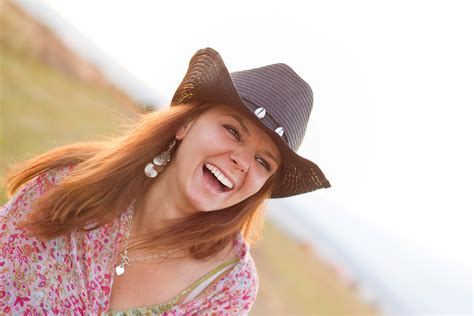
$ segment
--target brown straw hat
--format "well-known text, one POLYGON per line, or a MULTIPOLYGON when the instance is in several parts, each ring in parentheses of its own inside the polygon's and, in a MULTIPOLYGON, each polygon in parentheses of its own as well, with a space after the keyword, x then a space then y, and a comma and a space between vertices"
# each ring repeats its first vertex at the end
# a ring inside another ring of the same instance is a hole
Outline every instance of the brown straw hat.
POLYGON ((236 107, 248 114, 251 119, 259 122, 271 137, 280 150, 282 158, 282 177, 271 197, 276 198, 286 197, 316 190, 322 188, 329 188, 331 185, 317 165, 311 161, 299 156, 296 152, 302 142, 312 108, 313 98, 312 88, 286 64, 279 63, 257 68, 229 73, 219 53, 211 48, 205 48, 197 51, 190 60, 189 67, 185 76, 172 98, 171 106, 195 101, 220 103, 236 107))

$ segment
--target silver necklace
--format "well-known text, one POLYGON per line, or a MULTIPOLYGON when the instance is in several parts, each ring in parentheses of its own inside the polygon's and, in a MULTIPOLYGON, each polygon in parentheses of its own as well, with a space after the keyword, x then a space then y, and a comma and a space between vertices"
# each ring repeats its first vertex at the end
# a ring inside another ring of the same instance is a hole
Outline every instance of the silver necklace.
POLYGON ((124 250, 121 254, 121 263, 115 267, 116 275, 120 275, 124 274, 126 265, 130 265, 131 262, 138 261, 143 261, 150 260, 156 258, 161 258, 166 257, 173 253, 174 253, 179 251, 183 249, 174 249, 161 253, 144 256, 130 258, 128 255, 128 249, 129 239, 134 210, 136 200, 135 198, 132 202, 130 214, 128 216, 128 227, 125 233, 125 241, 124 250))

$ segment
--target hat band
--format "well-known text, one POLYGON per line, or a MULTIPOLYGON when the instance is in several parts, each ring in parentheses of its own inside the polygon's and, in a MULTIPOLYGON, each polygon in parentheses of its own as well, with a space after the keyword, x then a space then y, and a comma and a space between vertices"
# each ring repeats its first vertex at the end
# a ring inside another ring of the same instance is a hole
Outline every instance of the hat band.
POLYGON ((256 113, 255 112, 258 108, 262 108, 266 110, 265 111, 264 117, 261 118, 256 115, 264 124, 266 126, 282 137, 284 141, 288 144, 288 138, 286 132, 286 131, 281 135, 275 130, 282 127, 283 126, 276 121, 276 120, 266 108, 260 106, 255 104, 252 100, 250 100, 245 97, 241 96, 242 99, 248 107, 250 105, 254 109, 250 109, 252 113, 256 113))

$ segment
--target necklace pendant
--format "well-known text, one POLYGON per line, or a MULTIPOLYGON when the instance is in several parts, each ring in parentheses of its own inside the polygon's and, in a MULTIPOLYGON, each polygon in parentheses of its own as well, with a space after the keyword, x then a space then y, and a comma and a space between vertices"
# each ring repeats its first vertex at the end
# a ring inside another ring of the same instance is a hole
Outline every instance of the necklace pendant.
POLYGON ((120 276, 120 275, 124 274, 125 271, 124 266, 125 265, 121 264, 115 267, 116 274, 120 276))

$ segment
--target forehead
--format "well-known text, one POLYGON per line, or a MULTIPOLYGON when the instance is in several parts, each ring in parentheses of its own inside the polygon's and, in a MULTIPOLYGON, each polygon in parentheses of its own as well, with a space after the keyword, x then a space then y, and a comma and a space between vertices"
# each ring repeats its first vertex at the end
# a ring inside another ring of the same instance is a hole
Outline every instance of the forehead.
POLYGON ((213 106, 210 108, 208 112, 213 115, 218 115, 220 116, 225 115, 237 118, 238 117, 239 118, 249 125, 252 124, 257 128, 259 128, 260 127, 256 125, 256 123, 248 116, 252 114, 247 110, 240 110, 235 108, 235 107, 223 104, 218 104, 220 105, 213 106))
POLYGON ((224 104, 217 104, 215 105, 210 107, 208 112, 211 112, 215 114, 237 114, 242 115, 241 111, 232 106, 224 104))
POLYGON ((239 110, 231 106, 223 104, 218 105, 214 106, 208 111, 211 115, 215 116, 233 118, 238 122, 244 124, 246 128, 248 128, 250 132, 253 132, 252 136, 256 135, 270 138, 265 131, 259 124, 259 123, 251 119, 248 115, 253 115, 247 110, 239 110))

